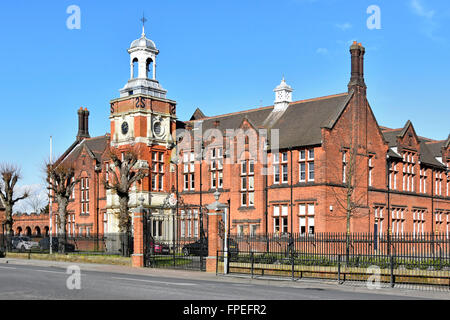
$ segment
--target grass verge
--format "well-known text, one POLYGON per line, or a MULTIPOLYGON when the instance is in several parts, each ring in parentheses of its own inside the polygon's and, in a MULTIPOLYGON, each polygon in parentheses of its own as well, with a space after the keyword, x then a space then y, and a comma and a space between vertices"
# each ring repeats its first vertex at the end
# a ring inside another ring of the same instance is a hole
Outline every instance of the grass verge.
POLYGON ((8 253, 6 254, 6 258, 26 259, 41 260, 54 261, 71 262, 88 263, 105 264, 116 265, 131 266, 131 257, 124 257, 117 255, 107 255, 73 254, 54 254, 20 253, 8 253))

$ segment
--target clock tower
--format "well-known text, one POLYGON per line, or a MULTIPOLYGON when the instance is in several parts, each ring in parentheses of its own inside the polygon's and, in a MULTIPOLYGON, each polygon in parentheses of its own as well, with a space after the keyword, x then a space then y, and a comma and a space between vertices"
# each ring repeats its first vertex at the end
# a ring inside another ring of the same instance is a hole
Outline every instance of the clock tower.
MULTIPOLYGON (((172 134, 176 129, 176 102, 166 98, 167 91, 161 86, 156 77, 156 58, 159 52, 154 42, 146 37, 144 27, 140 38, 132 42, 128 52, 130 56, 130 78, 126 84, 120 91, 120 97, 110 101, 111 146, 120 150, 132 147, 137 147, 139 151, 139 160, 136 166, 149 169, 149 177, 145 178, 131 190, 129 206, 131 210, 139 204, 138 199, 144 199, 144 206, 155 209, 161 206, 164 201, 169 195, 172 186, 169 147, 172 142, 172 134)), ((107 210, 112 221, 114 214, 118 210, 118 197, 108 190, 107 197, 107 210)), ((116 229, 114 225, 110 225, 111 230, 116 229)))
POLYGON ((290 102, 292 102, 292 94, 293 90, 285 81, 284 76, 280 84, 274 89, 275 95, 274 111, 284 111, 288 107, 290 102))

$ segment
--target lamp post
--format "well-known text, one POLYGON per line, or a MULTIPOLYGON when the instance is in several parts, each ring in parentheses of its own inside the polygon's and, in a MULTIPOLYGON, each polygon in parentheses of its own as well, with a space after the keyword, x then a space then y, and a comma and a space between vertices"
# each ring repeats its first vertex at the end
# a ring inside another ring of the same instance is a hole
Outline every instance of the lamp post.
POLYGON ((214 195, 216 201, 214 203, 207 205, 207 209, 213 211, 218 212, 222 211, 222 217, 224 224, 224 274, 228 274, 228 221, 227 223, 228 217, 228 203, 219 203, 220 193, 217 189, 214 195))
MULTIPOLYGON (((50 232, 49 246, 50 254, 52 254, 52 245, 53 247, 52 239, 53 235, 52 218, 52 189, 49 188, 49 234, 50 232)), ((50 136, 50 172, 53 170, 52 165, 52 136, 50 136)), ((52 183, 50 179, 50 184, 52 183)))

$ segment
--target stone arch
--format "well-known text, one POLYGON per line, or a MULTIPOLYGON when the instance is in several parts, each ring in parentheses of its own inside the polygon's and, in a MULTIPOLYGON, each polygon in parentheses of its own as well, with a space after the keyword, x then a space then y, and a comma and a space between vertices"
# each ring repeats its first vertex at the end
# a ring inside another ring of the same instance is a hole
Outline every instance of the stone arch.
POLYGON ((138 78, 139 66, 139 61, 137 57, 135 57, 132 61, 132 73, 131 71, 132 77, 133 79, 138 78))
POLYGON ((41 236, 41 230, 39 226, 36 226, 34 229, 34 234, 37 236, 41 236))
POLYGON ((147 58, 146 63, 146 78, 154 78, 153 77, 153 72, 154 64, 152 59, 151 58, 147 58), (150 74, 150 77, 149 76, 150 74))
POLYGON ((49 228, 50 227, 46 226, 44 228, 44 234, 47 238, 49 235, 49 228))
POLYGON ((30 227, 28 225, 25 229, 25 235, 27 236, 31 236, 32 235, 32 231, 30 227))
POLYGON ((20 226, 16 228, 16 235, 19 236, 22 234, 22 226, 21 228, 20 226))

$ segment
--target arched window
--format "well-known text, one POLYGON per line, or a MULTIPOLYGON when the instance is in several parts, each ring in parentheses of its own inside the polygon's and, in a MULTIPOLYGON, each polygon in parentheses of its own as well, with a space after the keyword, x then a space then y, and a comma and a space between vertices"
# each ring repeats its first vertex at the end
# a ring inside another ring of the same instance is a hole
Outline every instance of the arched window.
POLYGON ((152 77, 153 79, 153 63, 152 59, 148 58, 146 62, 146 78, 149 78, 149 74, 151 79, 152 77))
POLYGON ((132 69, 133 68, 132 72, 133 74, 133 79, 137 78, 138 76, 139 68, 138 66, 139 62, 138 64, 138 60, 136 57, 133 61, 133 65, 132 69))
POLYGON ((39 226, 36 226, 35 229, 35 235, 37 236, 41 236, 41 230, 39 226))
POLYGON ((19 236, 20 236, 22 232, 22 228, 20 227, 19 226, 16 230, 16 235, 19 236))
POLYGON ((33 235, 32 234, 31 229, 30 227, 26 227, 26 234, 24 235, 29 236, 33 235))

